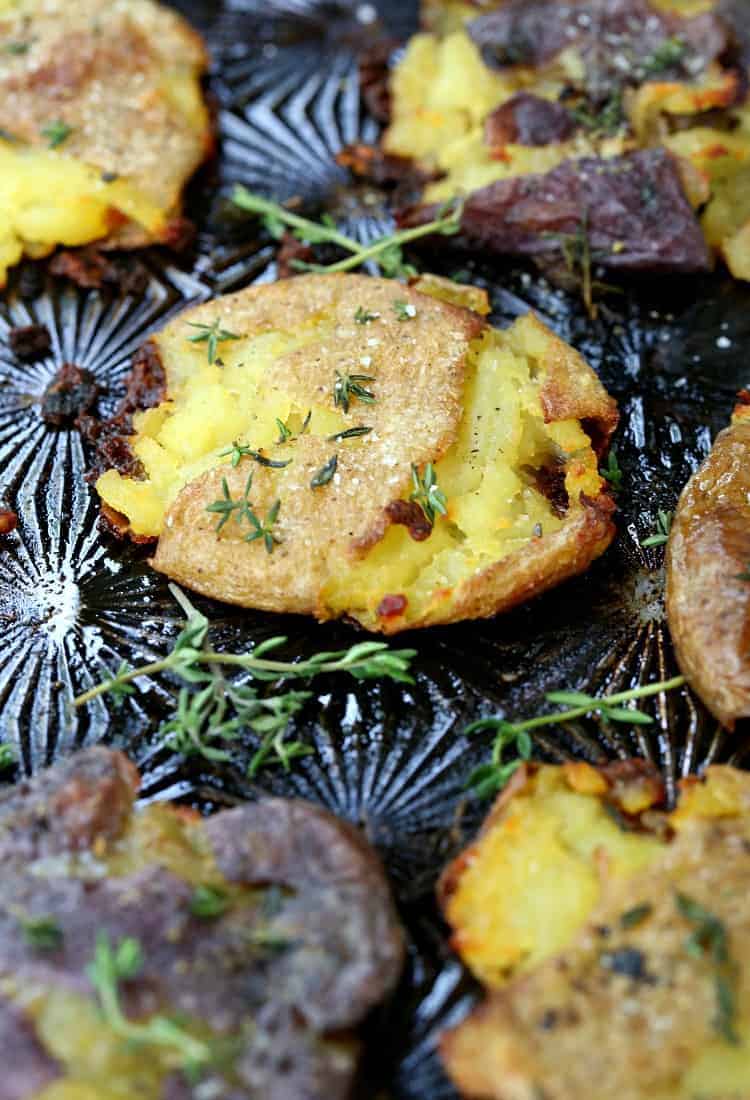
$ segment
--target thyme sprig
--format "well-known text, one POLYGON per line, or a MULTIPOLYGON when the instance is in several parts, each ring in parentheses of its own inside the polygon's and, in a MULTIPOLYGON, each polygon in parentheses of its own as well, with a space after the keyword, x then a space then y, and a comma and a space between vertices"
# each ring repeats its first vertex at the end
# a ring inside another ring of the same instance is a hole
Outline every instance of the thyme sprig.
POLYGON ((597 715, 601 721, 644 725, 653 723, 654 719, 644 712, 623 704, 672 690, 686 684, 684 676, 675 676, 668 680, 656 682, 605 696, 593 696, 579 691, 554 691, 545 694, 547 702, 563 705, 566 709, 516 722, 497 717, 481 719, 470 724, 466 729, 466 734, 495 729, 496 735, 490 761, 479 766, 470 775, 466 785, 474 787, 479 797, 488 797, 497 792, 524 760, 529 758, 531 749, 530 730, 562 724, 590 715, 597 715), (514 745, 518 756, 510 760, 504 760, 505 749, 514 745))
POLYGON ((155 1015, 145 1022, 136 1022, 127 1018, 123 1011, 120 998, 120 984, 135 979, 142 971, 144 962, 142 949, 138 939, 126 936, 116 945, 112 944, 107 934, 100 931, 97 936, 94 956, 87 968, 87 974, 97 995, 99 1006, 106 1023, 117 1036, 130 1043, 163 1048, 178 1056, 182 1069, 192 1076, 204 1069, 213 1061, 213 1052, 207 1043, 194 1037, 176 1022, 162 1015, 155 1015))
POLYGON ((188 322, 188 326, 199 330, 195 336, 187 337, 188 341, 192 343, 207 343, 207 357, 209 365, 213 365, 217 359, 218 345, 223 342, 241 339, 240 335, 222 328, 220 319, 216 318, 210 325, 200 323, 188 322))
MULTIPOLYGON (((236 499, 232 498, 226 478, 222 478, 222 497, 206 506, 206 511, 220 516, 215 528, 218 533, 233 515, 239 525, 245 520, 252 530, 244 537, 244 542, 252 542, 262 538, 267 553, 273 553, 274 546, 282 542, 273 529, 280 511, 281 503, 279 498, 271 505, 262 521, 254 510, 249 499, 249 494, 252 487, 253 475, 252 470, 246 482, 242 496, 236 499)), ((288 464, 282 463, 282 467, 288 464)))
POLYGON ((337 370, 333 390, 334 407, 342 407, 344 412, 348 413, 352 399, 355 397, 360 401, 366 404, 373 404, 377 399, 374 393, 363 386, 362 382, 371 382, 375 380, 374 376, 362 374, 342 374, 337 370))
POLYGON ((284 468, 291 463, 291 459, 283 461, 269 459, 259 451, 247 445, 239 443, 239 441, 233 441, 232 446, 219 453, 219 457, 231 456, 231 464, 233 468, 237 467, 243 457, 250 457, 260 465, 269 468, 279 469, 284 468))
POLYGON ((640 545, 645 548, 652 547, 657 547, 665 544, 668 540, 672 523, 672 512, 660 510, 657 515, 656 527, 654 533, 641 541, 640 545))
POLYGON ((436 514, 447 515, 447 499, 444 492, 439 487, 432 463, 427 463, 424 470, 424 474, 420 475, 418 468, 414 463, 411 468, 413 489, 409 499, 418 503, 429 523, 434 526, 436 514))
POLYGON ((307 681, 321 674, 348 674, 359 680, 387 678, 402 683, 413 683, 409 669, 415 650, 390 650, 386 643, 367 641, 339 651, 323 651, 296 663, 274 659, 268 655, 287 641, 283 636, 269 638, 247 653, 218 652, 209 645, 209 620, 197 610, 176 585, 170 585, 170 591, 185 613, 187 622, 166 657, 132 669, 122 665, 117 673, 75 698, 72 706, 79 707, 104 694, 120 694, 124 689, 133 692, 133 683, 140 678, 169 672, 184 681, 175 712, 159 733, 169 747, 186 755, 199 755, 211 761, 228 760, 230 755, 221 743, 234 740, 247 728, 262 736, 261 744, 250 762, 248 773, 252 779, 263 765, 278 764, 288 770, 293 760, 312 751, 306 744, 285 740, 290 719, 310 697, 309 691, 283 690, 273 695, 260 696, 256 682, 274 682, 283 678, 307 681), (223 671, 236 670, 249 674, 249 682, 227 681, 223 671))
POLYGON ((415 273, 413 266, 404 262, 402 249, 404 245, 430 235, 453 235, 459 231, 463 209, 462 201, 455 202, 428 223, 385 235, 367 244, 363 244, 339 231, 329 217, 316 222, 294 213, 283 206, 259 195, 250 192, 242 186, 236 186, 231 199, 241 209, 261 216, 265 226, 274 236, 278 236, 280 228, 288 227, 297 238, 309 244, 332 244, 350 254, 346 257, 330 264, 317 264, 294 260, 291 265, 300 270, 330 273, 351 270, 361 266, 368 261, 375 261, 386 277, 407 277, 415 273))

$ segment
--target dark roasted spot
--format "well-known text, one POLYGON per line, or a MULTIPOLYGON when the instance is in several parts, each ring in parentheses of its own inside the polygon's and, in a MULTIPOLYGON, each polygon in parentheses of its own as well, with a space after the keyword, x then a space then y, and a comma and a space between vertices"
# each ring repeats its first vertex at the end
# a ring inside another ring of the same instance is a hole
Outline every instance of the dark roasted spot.
POLYGON ((62 366, 44 392, 41 403, 41 416, 46 425, 56 428, 71 427, 78 416, 90 410, 97 400, 99 389, 95 376, 89 371, 69 363, 62 366))
POLYGON ((11 349, 16 358, 31 360, 42 358, 51 351, 51 337, 47 326, 42 324, 32 324, 25 326, 18 326, 10 330, 9 339, 11 349))
POLYGON ((429 537, 432 531, 432 526, 426 517, 423 511, 415 501, 408 501, 398 500, 390 503, 386 506, 385 511, 392 523, 406 526, 412 539, 416 541, 422 541, 429 537))
POLYGON ((558 1023, 558 1014, 556 1010, 552 1009, 547 1009, 543 1014, 538 1025, 541 1030, 554 1030, 558 1023))

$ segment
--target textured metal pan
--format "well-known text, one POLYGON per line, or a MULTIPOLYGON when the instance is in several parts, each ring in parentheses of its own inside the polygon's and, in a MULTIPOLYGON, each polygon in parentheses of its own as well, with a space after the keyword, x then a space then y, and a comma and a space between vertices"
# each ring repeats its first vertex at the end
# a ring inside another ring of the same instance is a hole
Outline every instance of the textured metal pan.
MULTIPOLYGON (((295 194, 334 211, 349 231, 365 238, 384 227, 379 198, 349 184, 334 156, 344 143, 375 140, 377 127, 360 106, 355 51, 385 30, 405 37, 417 22, 415 4, 348 5, 303 0, 183 2, 179 5, 208 38, 215 58, 210 87, 218 103, 222 153, 192 187, 191 212, 200 230, 194 254, 182 262, 154 250, 146 256, 151 281, 139 299, 82 291, 46 277, 36 289, 17 275, 0 301, 0 490, 20 513, 19 529, 0 549, 0 734, 19 745, 18 777, 81 745, 103 740, 126 747, 144 771, 144 798, 180 797, 204 808, 269 790, 311 798, 364 827, 385 858, 412 939, 411 966, 396 1000, 373 1021, 372 1085, 399 1100, 440 1100, 453 1096, 434 1055, 435 1034, 464 1010, 472 988, 447 950, 431 896, 441 865, 476 825, 482 809, 465 796, 465 777, 486 751, 488 739, 461 733, 468 722, 489 712, 528 717, 550 689, 626 687, 676 671, 661 605, 661 552, 639 548, 659 509, 673 507, 680 489, 728 417, 736 390, 750 381, 750 288, 720 276, 635 285, 607 302, 593 324, 575 299, 551 288, 530 270, 468 260, 475 278, 491 289, 495 322, 507 323, 530 307, 586 355, 620 403, 623 418, 616 443, 624 476, 617 543, 586 576, 499 620, 417 634, 416 686, 325 684, 296 722, 296 735, 315 746, 290 775, 268 771, 252 787, 242 776, 253 742, 241 746, 231 767, 184 760, 161 747, 156 732, 174 697, 169 685, 155 681, 118 711, 102 700, 74 717, 65 702, 122 660, 138 663, 164 653, 180 626, 178 609, 141 551, 111 542, 96 528, 97 506, 83 480, 87 456, 77 433, 45 429, 39 414, 39 397, 62 362, 91 369, 107 390, 100 406, 106 412, 116 404, 133 349, 174 311, 223 291, 274 277, 272 250, 249 229, 221 222, 222 196, 235 181, 284 199, 295 194), (32 365, 18 363, 8 349, 8 328, 34 321, 48 325, 54 339, 51 355, 32 365)), ((647 754, 662 767, 669 783, 713 758, 744 760, 745 741, 740 734, 728 745, 704 711, 684 691, 651 700, 655 726, 606 734, 590 723, 538 739, 538 751, 552 759, 572 754, 592 760, 647 754)), ((238 611, 199 600, 216 624, 217 640, 237 645, 285 632, 290 656, 351 643, 351 628, 238 611)), ((430 265, 449 274, 457 260, 432 257, 430 265)))

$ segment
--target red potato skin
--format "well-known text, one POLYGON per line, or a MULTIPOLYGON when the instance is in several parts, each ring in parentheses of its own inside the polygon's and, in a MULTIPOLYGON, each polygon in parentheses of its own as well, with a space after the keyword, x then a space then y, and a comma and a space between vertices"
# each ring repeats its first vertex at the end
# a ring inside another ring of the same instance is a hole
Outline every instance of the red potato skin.
POLYGON ((679 665, 691 686, 722 725, 732 730, 738 720, 750 717, 750 581, 743 577, 750 572, 750 404, 739 404, 730 426, 719 434, 710 453, 684 489, 676 510, 666 553, 666 603, 668 620, 679 665))

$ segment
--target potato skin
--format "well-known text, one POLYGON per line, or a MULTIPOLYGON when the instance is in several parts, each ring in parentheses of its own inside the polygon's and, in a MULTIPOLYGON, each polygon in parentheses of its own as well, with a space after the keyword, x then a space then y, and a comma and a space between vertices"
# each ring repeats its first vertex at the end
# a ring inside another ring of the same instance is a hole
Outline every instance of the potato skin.
POLYGON ((741 577, 750 571, 750 404, 739 404, 730 426, 719 434, 709 455, 684 488, 675 512, 666 553, 666 603, 668 620, 680 669, 706 705, 722 724, 731 730, 739 719, 750 717, 750 581, 741 577))

